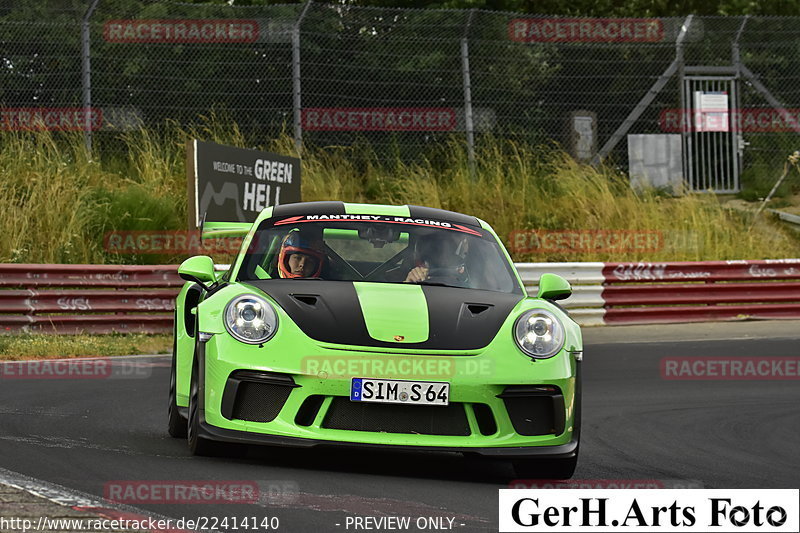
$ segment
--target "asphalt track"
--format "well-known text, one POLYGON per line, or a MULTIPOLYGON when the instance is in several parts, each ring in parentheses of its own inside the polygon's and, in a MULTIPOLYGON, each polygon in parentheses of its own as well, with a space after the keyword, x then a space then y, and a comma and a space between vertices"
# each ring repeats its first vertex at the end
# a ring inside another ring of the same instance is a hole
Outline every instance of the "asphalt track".
MULTIPOLYGON (((452 531, 497 531, 497 489, 506 488, 514 475, 503 461, 468 459, 456 454, 425 454, 242 447, 230 458, 190 457, 184 441, 167 437, 165 426, 165 402, 168 380, 168 357, 118 359, 127 375, 113 375, 111 379, 0 379, 0 467, 102 498, 105 484, 118 480, 178 480, 257 481, 263 490, 259 503, 176 504, 136 502, 135 507, 174 518, 275 516, 281 521, 278 531, 303 532, 356 531, 346 517, 411 516, 411 531, 420 531, 415 521, 421 517, 444 518, 444 531, 452 518, 452 531)), ((584 418, 580 459, 574 480, 655 480, 664 485, 712 488, 797 488, 800 484, 800 382, 796 380, 663 380, 660 370, 661 358, 690 356, 761 357, 800 356, 800 331, 785 327, 782 335, 770 333, 768 338, 741 338, 725 333, 724 338, 678 341, 679 336, 640 335, 632 341, 613 335, 587 335, 584 365, 584 418)), ((742 331, 753 330, 743 323, 742 331)))

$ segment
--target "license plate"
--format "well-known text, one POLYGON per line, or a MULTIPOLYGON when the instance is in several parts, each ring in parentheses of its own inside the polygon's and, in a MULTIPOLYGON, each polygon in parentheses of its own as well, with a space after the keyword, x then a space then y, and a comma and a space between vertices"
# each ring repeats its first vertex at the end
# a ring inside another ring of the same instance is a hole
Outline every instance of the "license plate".
POLYGON ((354 401, 380 403, 404 404, 413 405, 430 405, 447 406, 449 402, 449 383, 443 382, 411 381, 363 378, 352 378, 350 399, 354 401))

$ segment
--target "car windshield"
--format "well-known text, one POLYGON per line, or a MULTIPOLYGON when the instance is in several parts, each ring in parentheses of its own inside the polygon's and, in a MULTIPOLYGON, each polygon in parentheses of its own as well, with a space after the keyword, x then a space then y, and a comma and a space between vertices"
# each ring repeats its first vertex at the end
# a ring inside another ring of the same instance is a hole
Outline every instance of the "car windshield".
POLYGON ((373 215, 308 215, 264 220, 259 226, 247 251, 238 275, 240 281, 264 279, 320 279, 324 280, 393 283, 414 283, 517 293, 522 293, 512 268, 492 234, 479 227, 457 224, 436 220, 373 215))

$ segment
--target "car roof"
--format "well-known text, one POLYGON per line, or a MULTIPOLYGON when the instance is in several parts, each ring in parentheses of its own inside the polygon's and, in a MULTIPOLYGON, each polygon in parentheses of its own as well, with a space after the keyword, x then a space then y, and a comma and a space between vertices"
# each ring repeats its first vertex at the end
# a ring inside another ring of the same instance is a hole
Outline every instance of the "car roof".
POLYGON ((463 224, 481 227, 481 222, 476 217, 442 209, 411 205, 402 205, 398 206, 390 205, 349 203, 338 201, 319 201, 288 204, 283 204, 273 207, 271 217, 281 217, 305 215, 324 215, 366 214, 392 216, 399 216, 415 219, 431 219, 458 224, 463 224))

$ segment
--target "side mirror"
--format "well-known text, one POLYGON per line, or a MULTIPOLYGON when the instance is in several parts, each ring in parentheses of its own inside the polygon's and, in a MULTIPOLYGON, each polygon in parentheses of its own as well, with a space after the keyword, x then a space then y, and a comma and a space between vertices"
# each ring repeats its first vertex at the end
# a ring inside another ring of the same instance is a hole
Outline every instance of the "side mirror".
POLYGON ((538 286, 538 298, 555 301, 567 298, 572 294, 571 284, 565 279, 557 274, 546 273, 541 275, 538 286))
POLYGON ((181 278, 187 281, 195 281, 207 290, 207 283, 212 283, 216 281, 216 276, 214 270, 214 264, 212 258, 208 256, 194 256, 187 259, 179 266, 178 273, 181 278))

